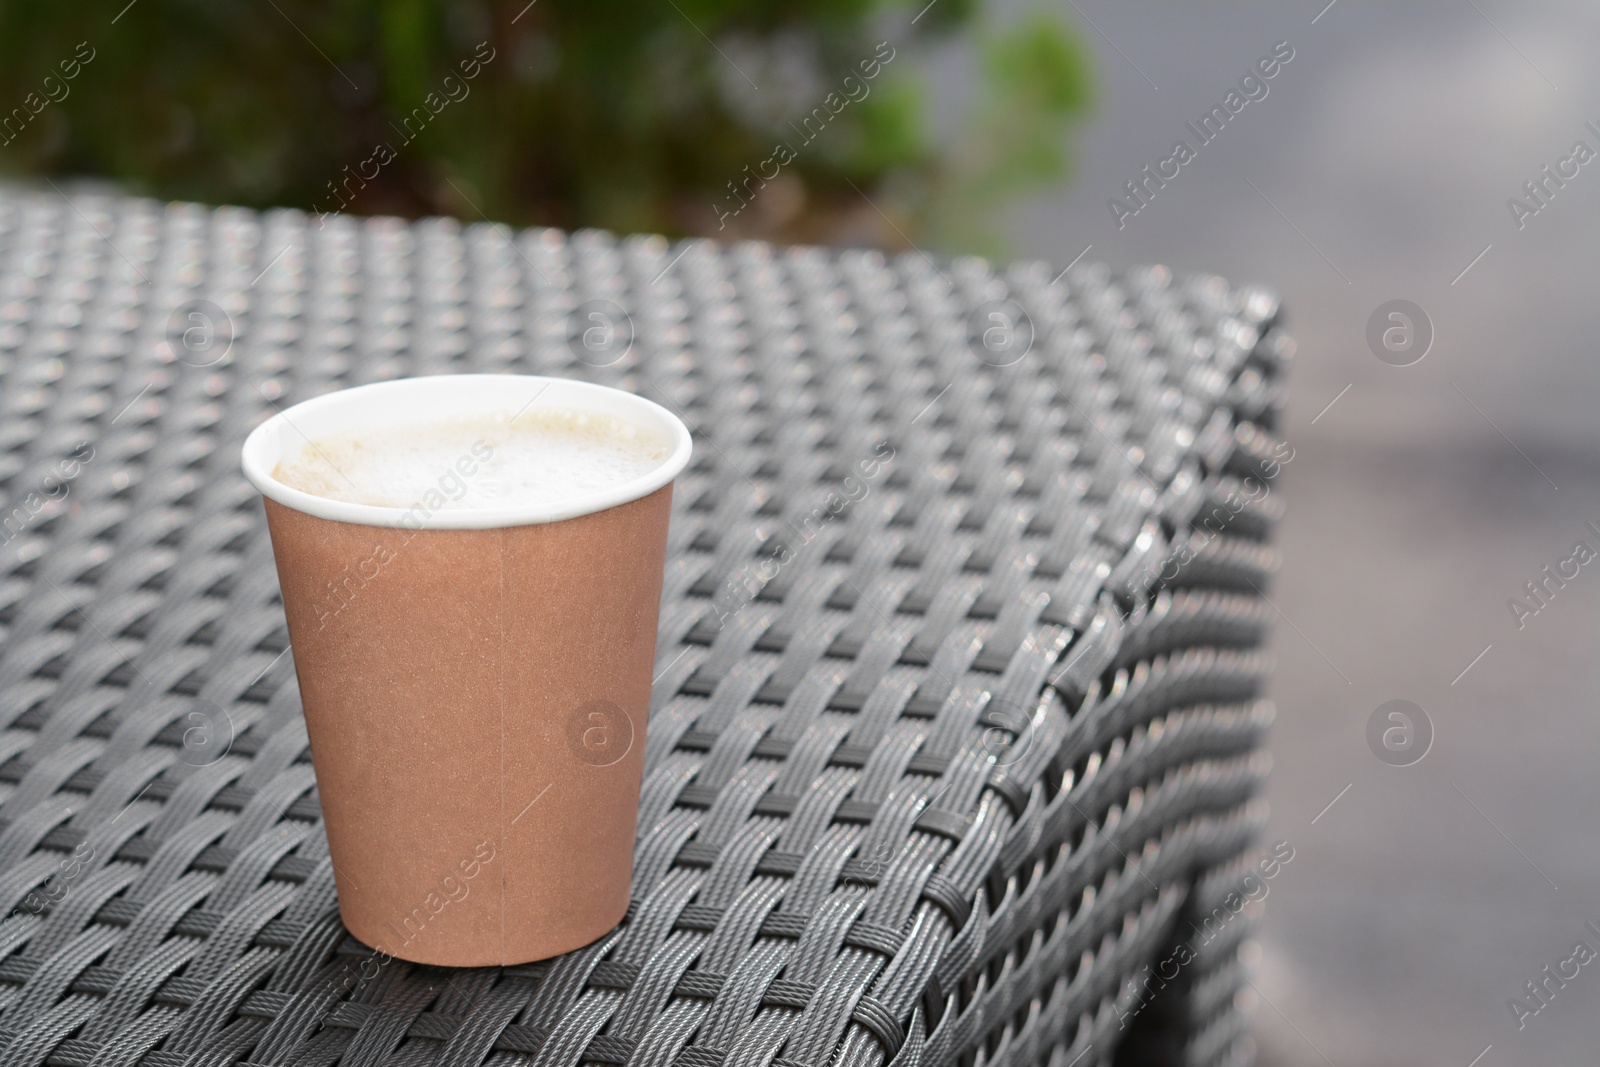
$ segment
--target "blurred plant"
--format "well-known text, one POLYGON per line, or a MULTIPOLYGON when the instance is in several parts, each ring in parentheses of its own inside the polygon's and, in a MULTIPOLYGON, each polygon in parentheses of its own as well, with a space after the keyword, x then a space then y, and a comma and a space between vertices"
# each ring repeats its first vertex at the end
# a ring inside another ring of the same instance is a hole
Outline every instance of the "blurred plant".
POLYGON ((867 241, 893 246, 927 238, 958 248, 981 244, 994 211, 1017 192, 1066 173, 1068 133, 1090 98, 1086 53, 1066 26, 1041 14, 997 35, 976 29, 985 61, 978 100, 959 134, 939 141, 929 129, 930 99, 903 57, 866 78, 864 64, 938 38, 974 26, 974 0, 803 0, 779 5, 743 0, 395 0, 382 4, 352 0, 139 0, 67 6, 0 0, 0 172, 28 175, 101 175, 139 192, 171 198, 372 214, 485 216, 515 223, 815 241, 867 241), (823 107, 831 118, 813 141, 802 141, 797 121, 823 107), (787 141, 793 156, 774 177, 769 176, 776 144, 787 141))

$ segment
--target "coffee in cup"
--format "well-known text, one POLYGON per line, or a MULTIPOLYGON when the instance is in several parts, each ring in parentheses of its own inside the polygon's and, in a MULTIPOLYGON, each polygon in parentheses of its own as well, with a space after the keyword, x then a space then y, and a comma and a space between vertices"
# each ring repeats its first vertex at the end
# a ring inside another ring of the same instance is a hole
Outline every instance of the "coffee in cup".
POLYGON ((672 482, 690 458, 690 432, 671 412, 632 394, 577 381, 514 375, 461 375, 391 381, 334 393, 288 408, 255 429, 244 446, 245 475, 263 492, 345 925, 360 939, 388 955, 424 963, 464 966, 527 963, 582 946, 610 929, 626 913, 672 482))

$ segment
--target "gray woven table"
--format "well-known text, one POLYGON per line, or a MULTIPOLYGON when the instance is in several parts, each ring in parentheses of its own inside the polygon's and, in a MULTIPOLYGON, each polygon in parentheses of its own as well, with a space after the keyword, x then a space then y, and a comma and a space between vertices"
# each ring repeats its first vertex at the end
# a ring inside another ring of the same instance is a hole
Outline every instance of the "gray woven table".
POLYGON ((1270 294, 1150 269, 1115 278, 1106 271, 846 253, 336 218, 16 193, 0 196, 0 915, 0 1064, 611 1064, 644 1067, 948 1067, 1248 1063, 1240 955, 1255 909, 1231 910, 1260 827, 1266 626, 1279 376, 1291 350, 1270 294), (696 431, 696 459, 675 495, 630 917, 600 942, 545 964, 449 971, 378 957, 342 929, 261 504, 237 471, 242 437, 274 408, 353 383, 466 370, 570 374, 630 388, 677 410, 696 431))

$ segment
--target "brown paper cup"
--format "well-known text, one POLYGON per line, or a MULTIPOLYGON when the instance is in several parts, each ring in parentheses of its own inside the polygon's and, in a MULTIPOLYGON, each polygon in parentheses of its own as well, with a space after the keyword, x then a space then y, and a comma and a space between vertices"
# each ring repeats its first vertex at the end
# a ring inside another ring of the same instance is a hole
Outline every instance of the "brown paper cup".
POLYGON ((509 965, 547 958, 589 943, 616 925, 627 909, 672 482, 689 460, 689 432, 673 414, 632 394, 580 382, 527 376, 463 375, 392 381, 330 394, 283 411, 253 432, 243 448, 245 474, 264 495, 344 923, 357 938, 389 956, 443 966, 509 965), (661 434, 673 443, 670 459, 640 479, 564 506, 479 509, 382 508, 337 501, 297 491, 271 476, 276 464, 322 434, 488 413, 516 414, 525 404, 609 413, 661 434))

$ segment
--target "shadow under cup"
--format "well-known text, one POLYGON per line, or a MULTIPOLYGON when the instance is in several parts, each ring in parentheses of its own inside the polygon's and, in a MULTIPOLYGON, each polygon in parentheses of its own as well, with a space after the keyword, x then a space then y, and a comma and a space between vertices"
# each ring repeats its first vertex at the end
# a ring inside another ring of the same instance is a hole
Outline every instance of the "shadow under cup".
POLYGON ((671 412, 632 394, 578 381, 516 375, 461 375, 388 381, 325 395, 279 413, 251 433, 242 450, 245 475, 263 493, 344 923, 358 939, 390 956, 441 966, 509 965, 547 958, 589 943, 620 922, 627 908, 673 478, 690 459, 690 432, 671 412), (274 479, 273 470, 312 441, 331 434, 520 412, 527 405, 613 415, 669 441, 669 457, 646 475, 562 504, 467 509, 374 507, 307 494, 274 479))

